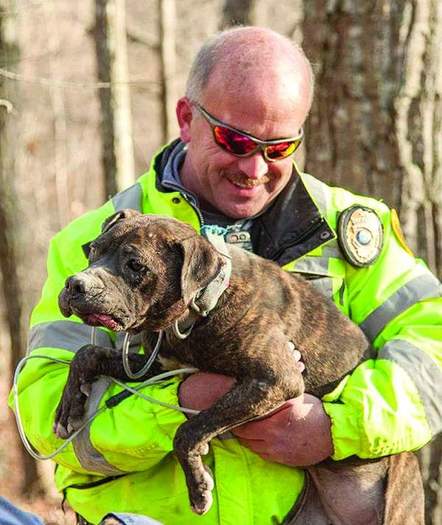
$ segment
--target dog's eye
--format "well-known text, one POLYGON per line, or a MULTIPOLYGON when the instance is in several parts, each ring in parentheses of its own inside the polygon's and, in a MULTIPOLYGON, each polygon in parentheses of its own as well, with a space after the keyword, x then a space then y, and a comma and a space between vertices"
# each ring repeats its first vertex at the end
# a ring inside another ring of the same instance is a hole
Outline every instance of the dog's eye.
POLYGON ((127 267, 134 272, 137 273, 144 269, 145 268, 144 265, 139 262, 140 261, 134 258, 130 258, 127 263, 127 267))

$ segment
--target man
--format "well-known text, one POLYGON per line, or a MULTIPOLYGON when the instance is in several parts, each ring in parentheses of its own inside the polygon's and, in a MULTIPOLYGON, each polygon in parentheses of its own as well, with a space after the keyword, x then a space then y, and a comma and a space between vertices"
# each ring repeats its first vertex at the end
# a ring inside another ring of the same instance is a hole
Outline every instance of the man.
MULTIPOLYGON (((214 439, 206 462, 215 475, 214 507, 201 518, 190 512, 183 474, 171 450, 174 433, 185 417, 177 411, 132 396, 104 411, 57 458, 56 483, 72 507, 90 523, 97 523, 108 511, 144 514, 167 524, 281 524, 298 500, 304 485, 304 472, 299 467, 316 463, 330 456, 337 460, 354 455, 373 458, 423 447, 440 428, 440 363, 442 352, 440 284, 421 261, 415 259, 403 243, 395 215, 382 203, 329 187, 297 170, 291 156, 301 141, 303 125, 312 103, 313 83, 311 68, 302 51, 283 37, 267 29, 247 27, 223 32, 209 41, 198 54, 189 77, 186 95, 177 102, 177 113, 181 139, 164 148, 154 160, 148 174, 100 208, 76 220, 52 240, 48 262, 48 279, 31 321, 30 352, 71 360, 74 351, 90 341, 90 330, 75 319, 65 320, 57 308, 57 298, 66 278, 88 264, 80 248, 98 236, 103 220, 117 210, 130 207, 149 213, 169 215, 193 225, 198 231, 202 223, 227 227, 226 239, 282 265, 288 271, 302 272, 363 329, 378 352, 378 359, 363 363, 322 401, 308 394, 287 402, 276 414, 236 429, 238 439, 214 439)), ((52 431, 54 415, 68 373, 67 366, 36 358, 28 363, 20 375, 20 405, 25 429, 32 444, 42 453, 50 453, 61 444, 52 431)), ((172 379, 144 389, 158 400, 200 409, 208 406, 230 387, 230 378, 199 373, 184 380, 172 379)), ((90 413, 122 390, 104 378, 95 385, 89 399, 90 413)), ((121 346, 121 339, 100 329, 96 344, 121 346)))

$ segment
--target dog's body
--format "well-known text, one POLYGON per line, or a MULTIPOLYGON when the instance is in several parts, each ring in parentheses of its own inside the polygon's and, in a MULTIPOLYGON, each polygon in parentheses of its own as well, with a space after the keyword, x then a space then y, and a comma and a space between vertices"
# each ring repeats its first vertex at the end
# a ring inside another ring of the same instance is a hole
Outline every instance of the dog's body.
MULTIPOLYGON (((228 375, 236 379, 235 386, 209 409, 190 419, 177 430, 174 443, 175 451, 185 473, 192 507, 199 514, 210 509, 212 481, 201 460, 212 438, 251 419, 264 415, 305 391, 319 397, 332 390, 346 374, 371 355, 371 349, 361 331, 305 280, 282 270, 276 264, 231 246, 232 271, 229 285, 207 317, 199 317, 187 338, 181 340, 171 327, 176 323, 188 326, 195 317, 190 306, 223 268, 226 259, 206 240, 198 235, 188 226, 171 219, 122 212, 105 224, 103 235, 94 241, 90 268, 68 280, 60 298, 60 307, 65 315, 76 314, 90 324, 102 324, 113 329, 148 334, 164 329, 167 335, 160 349, 161 357, 194 366, 200 370, 228 375), (306 366, 302 376, 288 342, 300 351, 306 366)), ((344 463, 312 467, 311 476, 322 504, 322 518, 305 518, 299 512, 293 523, 329 524, 331 516, 335 523, 383 523, 388 458, 357 467, 344 463), (350 478, 353 492, 357 487, 367 500, 361 507, 343 509, 331 503, 339 489, 340 479, 345 486, 350 478)), ((84 410, 85 396, 77 396, 99 375, 108 375, 127 380, 119 351, 87 345, 79 351, 73 361, 67 386, 57 412, 55 430, 60 437, 65 437, 77 426, 84 410)), ((139 370, 144 362, 143 356, 130 354, 132 369, 139 370)), ((408 475, 419 476, 414 458, 410 457, 408 475)))

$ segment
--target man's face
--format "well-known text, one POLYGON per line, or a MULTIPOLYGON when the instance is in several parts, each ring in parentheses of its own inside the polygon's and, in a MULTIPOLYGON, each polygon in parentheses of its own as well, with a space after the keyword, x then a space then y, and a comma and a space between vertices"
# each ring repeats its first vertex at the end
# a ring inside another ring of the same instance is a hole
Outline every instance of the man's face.
MULTIPOLYGON (((253 216, 261 211, 280 193, 291 177, 293 166, 292 157, 272 162, 266 161, 260 150, 248 157, 238 157, 225 151, 215 142, 210 124, 185 97, 178 102, 177 112, 181 130, 181 137, 188 145, 188 150, 181 174, 183 184, 198 196, 204 209, 216 210, 232 218, 244 218, 253 216)), ((256 89, 256 93, 246 93, 233 97, 216 88, 211 88, 210 82, 200 102, 203 107, 216 118, 235 128, 247 132, 263 141, 298 136, 305 116, 301 111, 294 110, 293 98, 289 101, 273 91, 256 89)))

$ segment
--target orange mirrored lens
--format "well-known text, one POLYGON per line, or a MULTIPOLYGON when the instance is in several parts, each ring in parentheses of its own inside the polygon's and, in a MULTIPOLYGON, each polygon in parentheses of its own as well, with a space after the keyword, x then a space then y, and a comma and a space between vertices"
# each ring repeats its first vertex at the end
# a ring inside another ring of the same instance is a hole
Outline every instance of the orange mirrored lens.
POLYGON ((256 150, 258 146, 253 140, 246 136, 224 127, 220 126, 216 126, 213 128, 216 142, 227 151, 235 155, 247 155, 256 150))
POLYGON ((300 143, 300 139, 296 141, 289 141, 267 146, 265 148, 265 153, 268 159, 272 160, 276 160, 288 157, 289 156, 294 153, 300 143))
POLYGON ((259 150, 264 151, 264 156, 267 161, 274 161, 283 159, 293 154, 301 142, 302 138, 297 139, 290 141, 285 141, 278 143, 265 145, 257 143, 250 137, 234 130, 220 125, 215 125, 212 127, 215 140, 218 145, 226 151, 237 156, 247 156, 252 154, 259 150))

